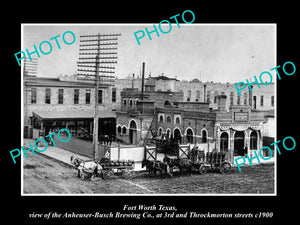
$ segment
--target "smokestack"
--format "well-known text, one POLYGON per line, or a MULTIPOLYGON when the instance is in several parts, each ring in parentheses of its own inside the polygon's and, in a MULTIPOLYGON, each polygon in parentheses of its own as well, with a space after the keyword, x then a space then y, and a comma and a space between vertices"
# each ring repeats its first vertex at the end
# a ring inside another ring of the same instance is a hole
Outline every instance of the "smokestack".
POLYGON ((204 85, 204 97, 203 102, 206 102, 206 85, 204 85))
POLYGON ((143 100, 144 90, 144 78, 145 68, 145 64, 143 61, 142 68, 142 85, 141 89, 142 95, 141 96, 141 100, 143 100))
POLYGON ((217 96, 218 104, 218 110, 219 112, 223 112, 226 111, 226 102, 227 96, 225 95, 219 95, 217 96))
POLYGON ((134 89, 134 82, 135 76, 133 72, 132 83, 132 89, 134 89))

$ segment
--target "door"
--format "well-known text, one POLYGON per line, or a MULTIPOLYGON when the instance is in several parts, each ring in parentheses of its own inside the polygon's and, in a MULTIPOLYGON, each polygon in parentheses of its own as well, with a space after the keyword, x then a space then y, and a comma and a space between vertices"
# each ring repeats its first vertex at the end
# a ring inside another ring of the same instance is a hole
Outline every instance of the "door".
POLYGON ((243 156, 244 154, 244 142, 245 136, 243 131, 236 131, 234 137, 234 155, 237 156, 243 156))

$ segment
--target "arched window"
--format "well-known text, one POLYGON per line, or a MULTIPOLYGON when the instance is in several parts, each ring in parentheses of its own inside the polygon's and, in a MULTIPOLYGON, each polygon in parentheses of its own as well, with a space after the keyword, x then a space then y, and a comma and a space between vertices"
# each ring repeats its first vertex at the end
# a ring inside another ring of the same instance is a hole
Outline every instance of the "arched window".
POLYGON ((167 122, 170 123, 171 123, 171 117, 169 116, 167 116, 167 122))
POLYGON ((127 130, 126 127, 123 127, 122 130, 122 134, 126 134, 127 130))
POLYGON ((167 129, 166 138, 169 139, 170 137, 170 129, 167 129))
POLYGON ((132 106, 133 104, 133 100, 131 98, 129 101, 129 105, 132 106))
POLYGON ((207 143, 207 134, 206 130, 203 130, 202 133, 202 143, 207 143))
POLYGON ((175 123, 178 124, 180 124, 180 118, 178 117, 176 117, 175 123))
POLYGON ((170 106, 171 104, 167 99, 164 103, 164 106, 170 106))
POLYGON ((125 98, 123 101, 124 106, 126 106, 127 101, 126 100, 125 98))
POLYGON ((193 132, 190 128, 188 130, 187 128, 186 134, 188 144, 189 143, 193 143, 193 132))
POLYGON ((161 115, 160 114, 159 121, 160 122, 162 123, 163 121, 163 116, 161 115))
POLYGON ((117 129, 117 133, 121 134, 119 133, 121 133, 121 128, 122 130, 121 126, 118 126, 117 129))
POLYGON ((257 148, 257 133, 256 131, 252 131, 250 135, 250 149, 252 150, 256 150, 257 148))
POLYGON ((221 152, 228 152, 228 138, 229 140, 228 134, 227 132, 223 132, 220 137, 220 148, 221 152))
POLYGON ((173 132, 174 134, 174 141, 177 142, 181 143, 182 142, 181 138, 181 134, 180 130, 176 128, 176 130, 175 128, 173 132))
POLYGON ((158 131, 158 136, 161 136, 162 134, 162 128, 159 128, 158 131))

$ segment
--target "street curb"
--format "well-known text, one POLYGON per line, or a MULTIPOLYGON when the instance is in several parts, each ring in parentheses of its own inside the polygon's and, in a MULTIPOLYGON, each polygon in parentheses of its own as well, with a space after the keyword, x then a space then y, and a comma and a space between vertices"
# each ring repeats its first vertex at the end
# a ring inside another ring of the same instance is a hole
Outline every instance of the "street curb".
POLYGON ((70 163, 68 163, 64 161, 58 159, 50 156, 46 154, 43 154, 42 152, 38 153, 40 154, 44 157, 55 161, 55 162, 63 164, 68 167, 70 168, 74 168, 74 166, 70 163))

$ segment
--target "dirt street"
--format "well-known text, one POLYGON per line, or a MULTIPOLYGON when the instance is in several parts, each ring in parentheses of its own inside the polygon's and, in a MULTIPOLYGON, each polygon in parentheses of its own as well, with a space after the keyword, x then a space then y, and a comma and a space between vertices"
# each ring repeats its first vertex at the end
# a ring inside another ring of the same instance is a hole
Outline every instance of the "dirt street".
POLYGON ((223 175, 215 171, 202 175, 195 173, 190 176, 185 175, 179 176, 175 176, 171 178, 149 178, 147 172, 137 173, 133 179, 129 180, 121 179, 116 177, 108 180, 103 180, 97 177, 92 181, 83 181, 77 178, 77 171, 70 167, 53 159, 40 154, 24 159, 24 194, 112 194, 116 193, 133 194, 182 194, 187 193, 191 194, 220 193, 226 194, 237 193, 274 193, 274 164, 257 165, 253 167, 243 167, 242 172, 238 172, 237 168, 233 168, 230 174, 223 175))

